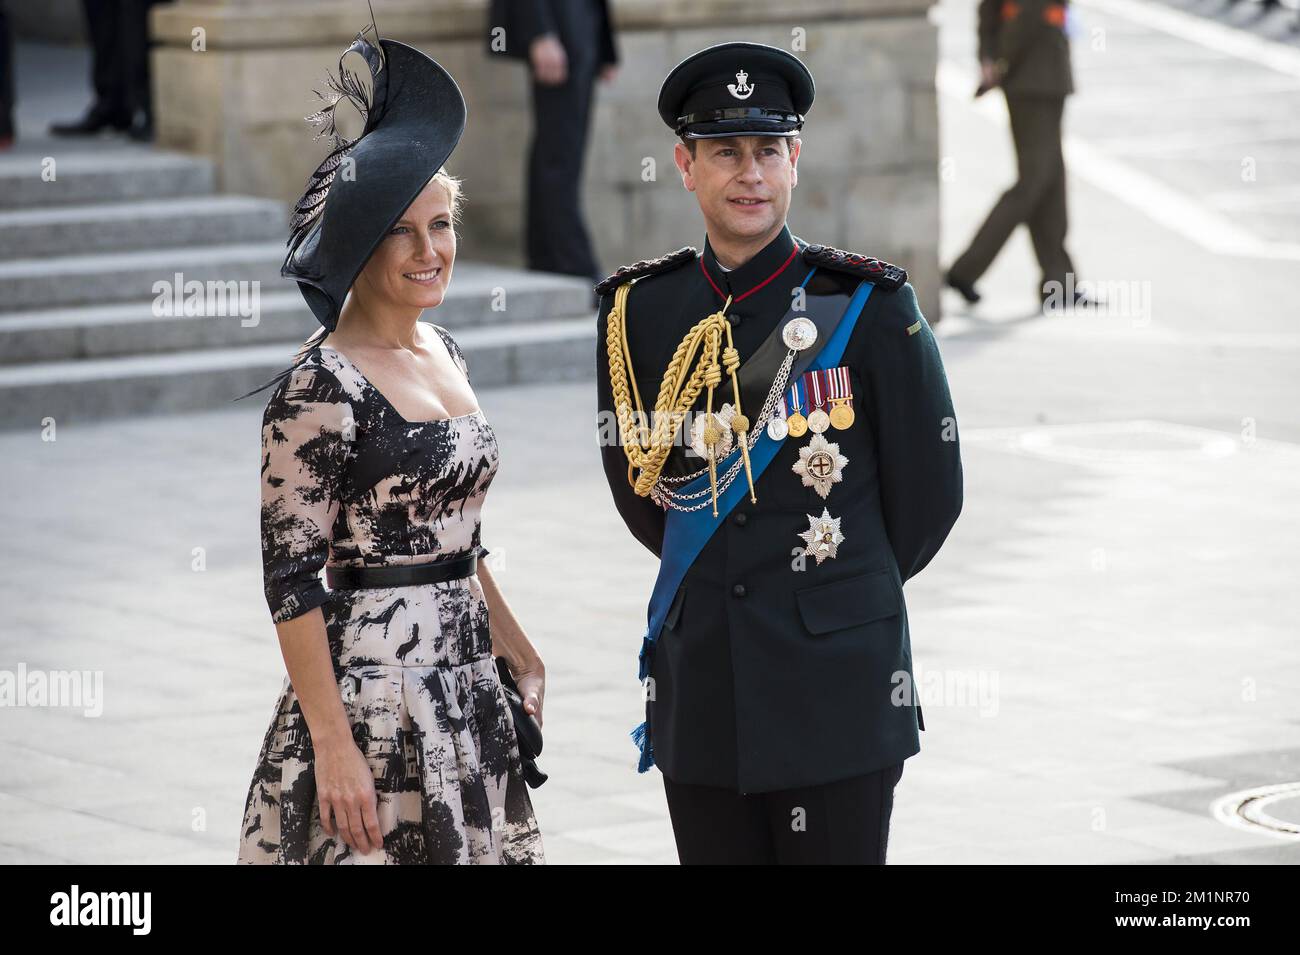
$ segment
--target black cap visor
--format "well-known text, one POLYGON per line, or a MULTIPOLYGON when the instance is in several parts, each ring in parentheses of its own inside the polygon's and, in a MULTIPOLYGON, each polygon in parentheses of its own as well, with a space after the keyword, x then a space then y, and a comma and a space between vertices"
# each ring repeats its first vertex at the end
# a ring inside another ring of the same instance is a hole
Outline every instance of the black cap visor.
POLYGON ((797 135, 804 121, 803 117, 796 113, 753 107, 735 107, 700 111, 677 118, 676 133, 690 139, 720 138, 745 135, 759 135, 788 137, 797 135))

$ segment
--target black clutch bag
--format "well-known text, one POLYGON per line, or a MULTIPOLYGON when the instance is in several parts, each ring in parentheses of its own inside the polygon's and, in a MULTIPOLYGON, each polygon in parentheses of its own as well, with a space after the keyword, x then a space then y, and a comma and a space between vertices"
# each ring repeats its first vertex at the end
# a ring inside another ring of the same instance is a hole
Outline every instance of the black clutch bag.
POLYGON ((508 703, 518 743, 524 778, 529 788, 539 788, 549 777, 538 768, 536 760, 542 751, 543 739, 540 725, 535 717, 525 711, 520 691, 503 658, 495 657, 495 663, 508 703))

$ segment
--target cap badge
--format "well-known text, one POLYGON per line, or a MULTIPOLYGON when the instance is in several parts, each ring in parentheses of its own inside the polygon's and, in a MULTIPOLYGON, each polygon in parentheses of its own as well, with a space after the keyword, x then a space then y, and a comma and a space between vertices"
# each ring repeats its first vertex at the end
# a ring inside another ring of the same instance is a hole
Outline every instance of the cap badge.
POLYGON ((728 84, 728 89, 731 95, 737 99, 743 100, 748 99, 756 87, 747 83, 748 75, 743 69, 735 73, 737 84, 728 84))

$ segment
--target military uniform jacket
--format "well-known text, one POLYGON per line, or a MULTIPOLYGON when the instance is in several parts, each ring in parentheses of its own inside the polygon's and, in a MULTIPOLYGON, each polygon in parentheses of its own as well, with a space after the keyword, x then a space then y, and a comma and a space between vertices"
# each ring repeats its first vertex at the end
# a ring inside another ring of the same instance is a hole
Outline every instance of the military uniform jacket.
POLYGON ((1001 85, 1007 95, 1064 97, 1074 92, 1069 44, 1063 25, 1067 4, 1058 0, 981 0, 978 12, 979 57, 1000 63, 1003 74, 1001 85))
MULTIPOLYGON (((936 341, 901 270, 886 264, 858 320, 840 364, 849 368, 856 419, 850 428, 824 433, 850 461, 824 500, 791 469, 812 433, 786 441, 755 484, 756 504, 746 494, 694 561, 677 591, 654 650, 648 687, 647 722, 656 761, 664 775, 678 782, 760 792, 835 781, 896 764, 919 751, 920 713, 910 694, 912 661, 903 583, 929 564, 956 520, 962 503, 962 475, 953 406, 936 341), (835 558, 798 560, 810 515, 820 516, 824 507, 841 520, 844 539, 835 558)), ((733 336, 743 362, 789 318, 793 289, 805 279, 811 249, 785 231, 737 271, 723 272, 707 242, 702 255, 686 249, 674 266, 638 279, 628 298, 626 323, 633 368, 647 412, 652 411, 664 369, 687 330, 733 295, 733 336)), ((618 510, 631 533, 658 557, 666 518, 662 506, 634 492, 614 424, 605 335, 613 294, 604 282, 598 322, 598 418, 615 437, 601 446, 603 465, 618 510)), ((821 266, 807 286, 808 296, 852 294, 864 272, 821 266)), ((685 448, 674 448, 664 474, 695 472, 703 462, 685 448)), ((726 376, 715 394, 715 409, 733 396, 726 376)), ((627 637, 630 669, 640 636, 632 627, 627 637)), ((740 384, 766 393, 772 381, 746 383, 743 363, 740 384)), ((743 407, 756 426, 761 402, 743 407)))

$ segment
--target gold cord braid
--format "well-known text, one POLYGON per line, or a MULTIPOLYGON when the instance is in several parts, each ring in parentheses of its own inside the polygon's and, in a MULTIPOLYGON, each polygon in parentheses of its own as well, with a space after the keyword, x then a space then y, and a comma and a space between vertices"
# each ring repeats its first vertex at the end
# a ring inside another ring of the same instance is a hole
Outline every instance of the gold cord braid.
POLYGON ((732 328, 724 314, 731 303, 730 296, 720 310, 697 322, 679 343, 665 371, 649 427, 632 366, 626 326, 627 300, 633 282, 618 287, 607 320, 606 344, 612 393, 622 445, 629 462, 628 479, 638 496, 649 496, 660 476, 671 451, 674 437, 684 418, 695 405, 702 387, 707 389, 705 442, 708 454, 713 513, 717 517, 716 463, 712 447, 718 436, 713 425, 713 390, 721 383, 724 369, 731 379, 736 413, 730 424, 739 439, 752 501, 756 502, 746 439, 750 424, 742 412, 737 371, 741 361, 732 339, 732 328), (700 358, 688 376, 686 371, 701 348, 700 358), (725 333, 726 349, 720 347, 725 333))

